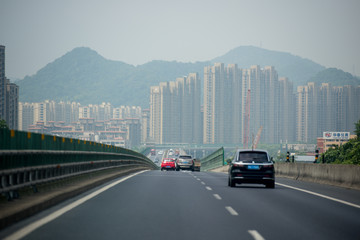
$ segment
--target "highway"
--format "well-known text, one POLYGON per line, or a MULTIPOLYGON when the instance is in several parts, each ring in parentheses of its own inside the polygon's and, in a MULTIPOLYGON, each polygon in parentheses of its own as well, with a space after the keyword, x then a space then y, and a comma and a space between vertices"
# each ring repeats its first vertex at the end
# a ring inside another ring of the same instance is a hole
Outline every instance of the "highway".
POLYGON ((360 239, 360 191, 291 180, 277 177, 275 189, 267 189, 261 185, 239 185, 235 188, 227 187, 227 175, 223 173, 203 172, 189 172, 183 171, 177 172, 145 171, 133 176, 118 179, 72 199, 12 226, 0 232, 1 239, 62 239, 208 239, 247 239, 251 240, 276 239, 360 239))

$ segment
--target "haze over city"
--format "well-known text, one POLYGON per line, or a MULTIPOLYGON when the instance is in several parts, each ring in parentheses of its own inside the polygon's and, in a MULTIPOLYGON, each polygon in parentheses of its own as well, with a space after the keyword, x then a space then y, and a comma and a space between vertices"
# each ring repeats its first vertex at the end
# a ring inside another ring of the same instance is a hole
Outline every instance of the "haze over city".
POLYGON ((160 0, 152 1, 140 0, 76 1, 16 0, 10 1, 0 0, 0 44, 6 45, 6 76, 12 80, 20 79, 27 75, 32 75, 49 63, 76 47, 84 46, 89 47, 108 59, 121 61, 135 65, 140 65, 153 60, 160 60, 190 62, 209 60, 219 56, 238 46, 249 45, 261 47, 266 49, 287 52, 312 60, 326 67, 335 67, 356 75, 360 75, 360 33, 357 29, 357 25, 360 21, 360 2, 356 0, 280 1, 268 1, 264 0, 254 1, 189 1, 170 1, 160 0))
POLYGON ((360 37, 360 0, 0 0, 0 239, 144 239, 151 240, 216 239, 281 240, 314 239, 319 240, 360 239, 360 37))

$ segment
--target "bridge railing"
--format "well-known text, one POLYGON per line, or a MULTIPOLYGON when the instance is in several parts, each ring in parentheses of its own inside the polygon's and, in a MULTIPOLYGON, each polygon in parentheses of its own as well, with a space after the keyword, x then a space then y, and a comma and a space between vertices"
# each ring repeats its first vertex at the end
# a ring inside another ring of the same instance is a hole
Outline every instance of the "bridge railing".
POLYGON ((48 135, 4 129, 0 129, 0 193, 5 194, 11 199, 18 189, 28 186, 32 186, 36 188, 36 184, 52 181, 81 174, 113 168, 138 168, 157 169, 158 167, 149 159, 145 156, 137 152, 123 148, 94 142, 48 135))
POLYGON ((201 167, 202 171, 206 171, 223 166, 225 165, 224 156, 224 148, 222 147, 220 148, 211 154, 200 160, 201 162, 201 167))

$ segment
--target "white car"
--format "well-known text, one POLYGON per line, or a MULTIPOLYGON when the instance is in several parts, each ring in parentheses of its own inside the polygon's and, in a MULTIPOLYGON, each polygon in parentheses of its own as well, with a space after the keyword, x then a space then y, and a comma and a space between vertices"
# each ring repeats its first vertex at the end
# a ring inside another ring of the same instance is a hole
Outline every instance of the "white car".
POLYGON ((189 155, 181 155, 177 158, 176 163, 176 171, 179 171, 181 169, 187 169, 193 171, 194 171, 194 163, 193 158, 189 155))

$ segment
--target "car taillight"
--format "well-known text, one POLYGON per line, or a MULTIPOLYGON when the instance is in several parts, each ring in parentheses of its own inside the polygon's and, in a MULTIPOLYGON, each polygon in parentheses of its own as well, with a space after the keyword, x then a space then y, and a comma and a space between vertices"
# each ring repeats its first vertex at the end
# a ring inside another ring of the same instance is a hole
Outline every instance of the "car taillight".
POLYGON ((233 163, 233 166, 236 167, 244 167, 244 165, 240 164, 233 163))
POLYGON ((273 165, 263 165, 263 168, 272 169, 273 167, 273 165))

